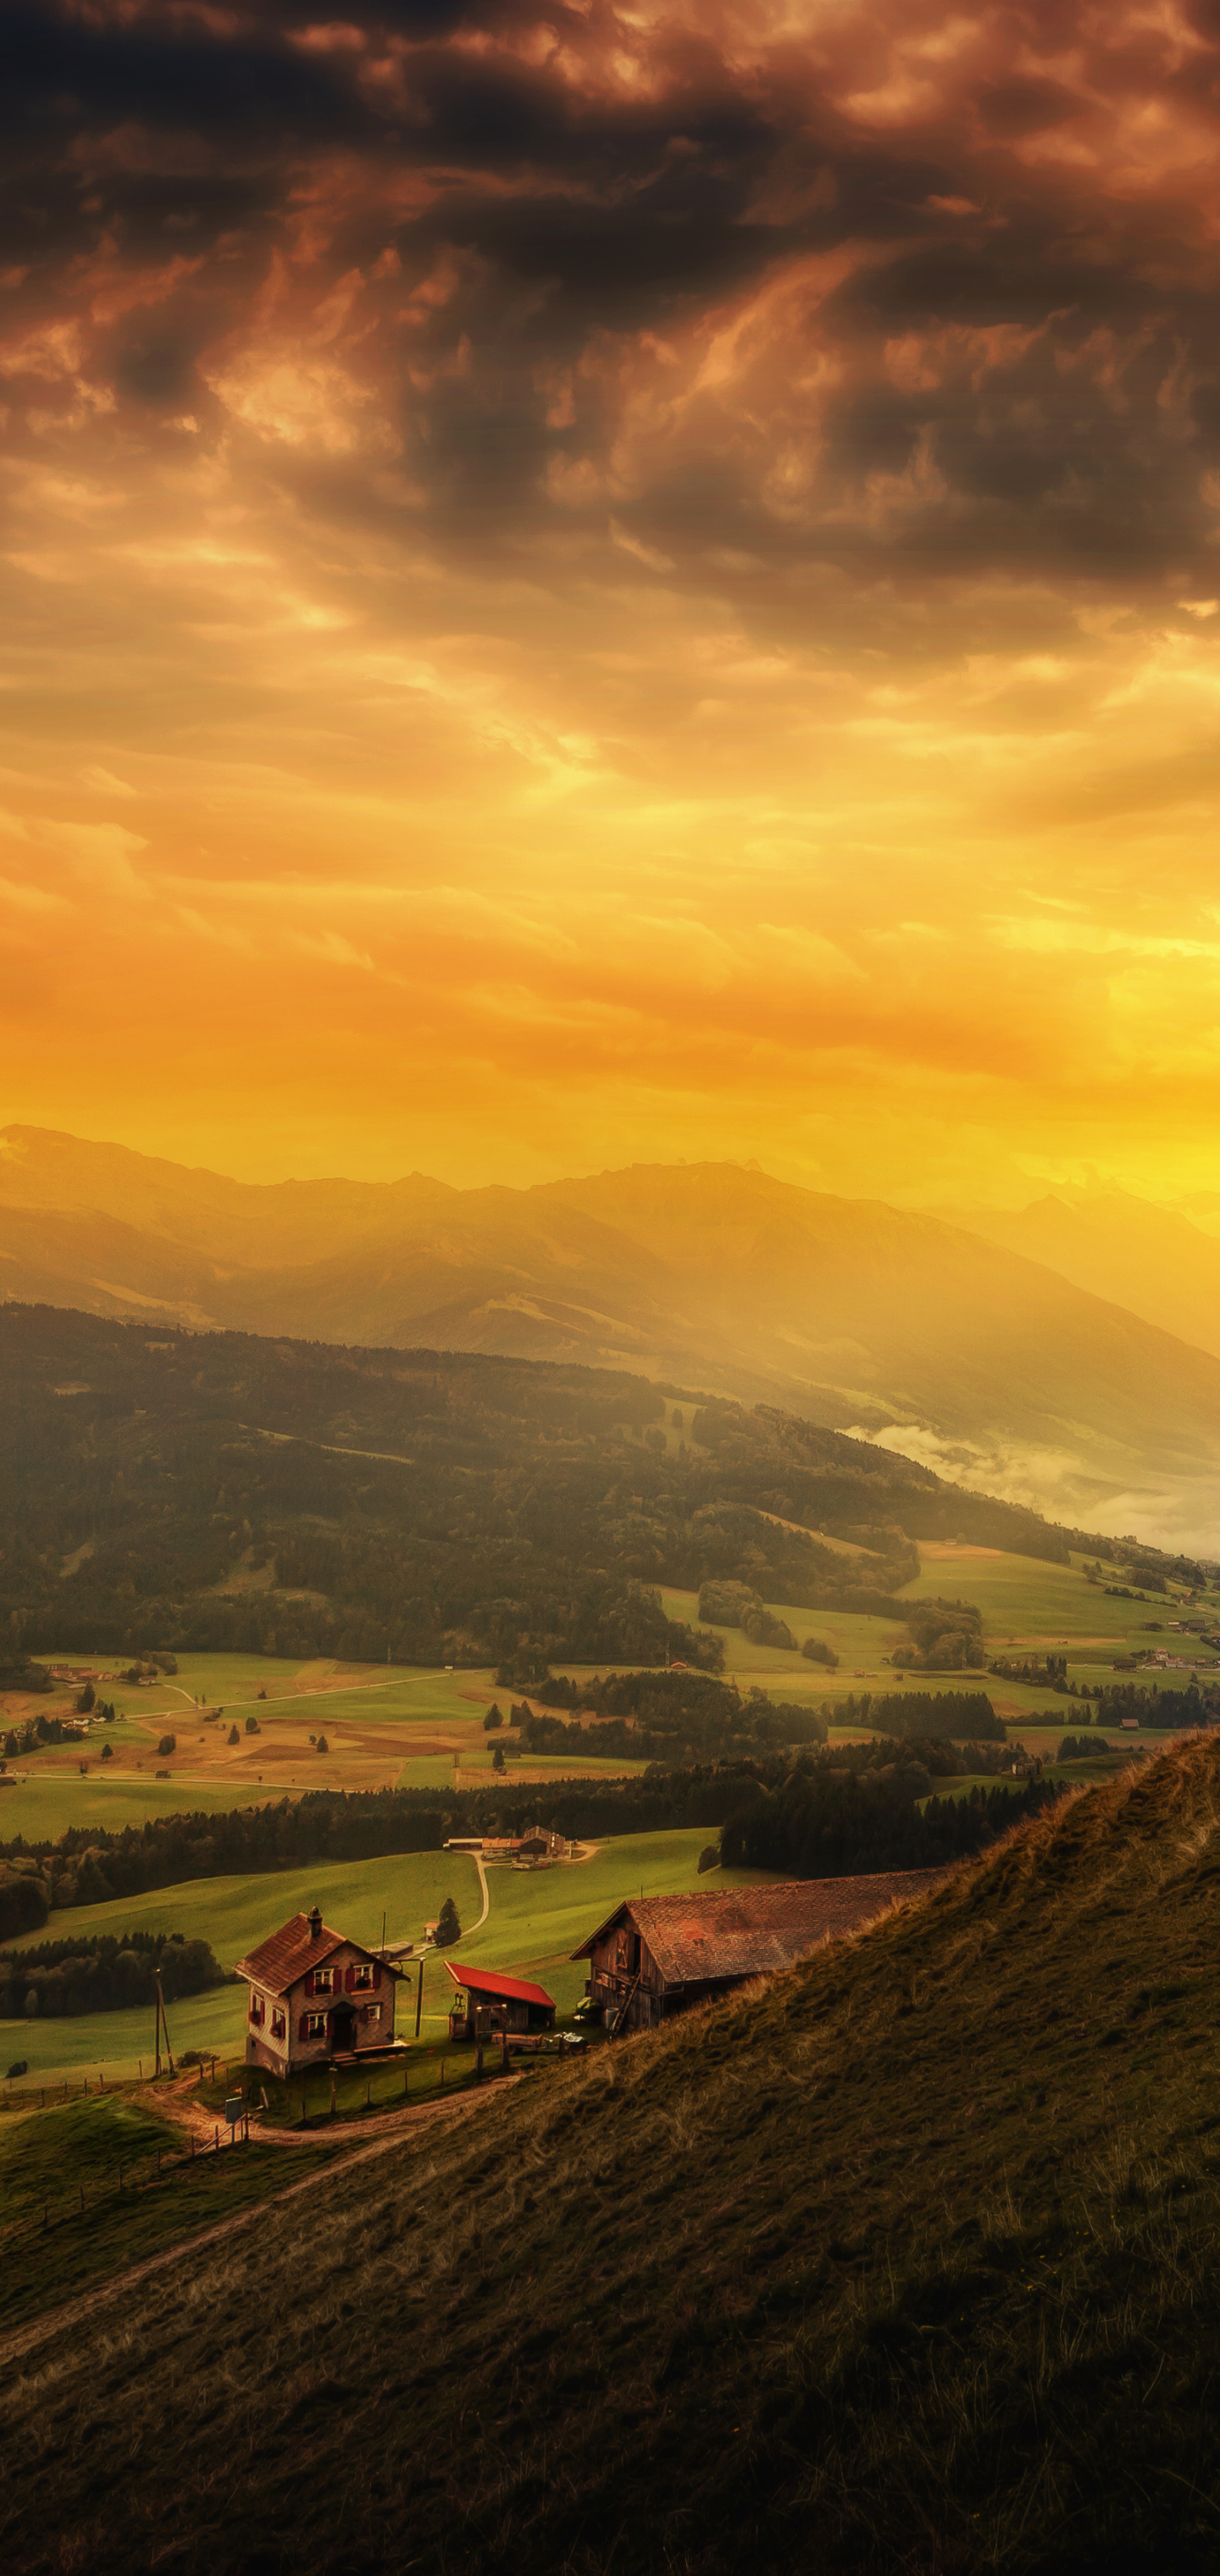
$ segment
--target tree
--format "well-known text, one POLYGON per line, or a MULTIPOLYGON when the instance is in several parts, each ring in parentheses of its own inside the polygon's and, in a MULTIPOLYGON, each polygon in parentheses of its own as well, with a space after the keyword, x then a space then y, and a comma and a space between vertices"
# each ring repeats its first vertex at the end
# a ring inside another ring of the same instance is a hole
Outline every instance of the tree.
POLYGON ((173 1754, 176 1749, 176 1736, 172 1733, 166 1733, 159 1740, 157 1750, 160 1756, 165 1757, 173 1754))
POLYGON ((235 1723, 231 1727, 228 1734, 227 1741, 230 1746, 239 1744, 240 1740, 239 1731, 235 1723))
POLYGON ((101 1750, 101 1757, 104 1761, 113 1759, 113 1746, 109 1743, 104 1743, 101 1750))
POLYGON ((318 1736, 316 1749, 319 1754, 328 1754, 330 1749, 327 1738, 324 1734, 318 1736))
POLYGON ((451 1896, 447 1896, 443 1903, 434 1938, 436 1947, 450 1946, 460 1938, 461 1926, 455 1902, 451 1896))
POLYGON ((699 1874, 703 1874, 720 1865, 720 1852, 717 1846, 711 1845, 704 1848, 700 1854, 697 1867, 699 1874))
POLYGON ((40 2009, 40 2000, 38 1990, 35 1986, 30 1986, 27 1990, 24 2001, 24 2010, 26 2017, 33 2019, 37 2017, 40 2009))
POLYGON ((502 1747, 498 1745, 493 1749, 492 1766, 494 1772, 503 1773, 506 1768, 506 1757, 502 1747))
POLYGON ((75 1706, 77 1715, 85 1715, 91 1712, 95 1704, 96 1695, 92 1681, 86 1681, 76 1699, 75 1706))
POLYGON ((259 1723, 255 1715, 252 1713, 247 1716, 245 1723, 245 1730, 248 1735, 257 1735, 260 1731, 259 1723))
POLYGON ((497 1703, 493 1703, 487 1712, 483 1721, 483 1727, 486 1732, 494 1731, 502 1726, 504 1722, 502 1712, 497 1703))

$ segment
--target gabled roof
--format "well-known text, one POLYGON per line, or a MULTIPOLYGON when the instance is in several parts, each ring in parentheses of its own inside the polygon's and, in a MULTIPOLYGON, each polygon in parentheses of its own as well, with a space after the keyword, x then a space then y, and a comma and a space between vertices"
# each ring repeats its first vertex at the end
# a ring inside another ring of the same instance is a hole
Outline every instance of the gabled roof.
POLYGON ((554 2009, 554 1999, 541 1987, 531 1983, 446 1961, 445 1965, 456 1988, 464 1988, 473 1993, 490 1995, 499 1999, 522 2001, 554 2009))
POLYGON ((575 1959, 590 1956, 596 1944, 621 1923, 640 1932, 668 1985, 697 1984, 782 1969, 824 1941, 860 1928, 897 1901, 922 1894, 946 1874, 933 1870, 775 1884, 735 1890, 624 1901, 571 1956, 575 1959))
POLYGON ((388 1975, 400 1975, 400 1971, 345 1935, 323 1925, 317 1939, 311 1938, 309 1916, 300 1912, 236 1965, 236 1972, 274 1993, 285 1994, 310 1971, 324 1964, 341 1948, 384 1966, 388 1975))

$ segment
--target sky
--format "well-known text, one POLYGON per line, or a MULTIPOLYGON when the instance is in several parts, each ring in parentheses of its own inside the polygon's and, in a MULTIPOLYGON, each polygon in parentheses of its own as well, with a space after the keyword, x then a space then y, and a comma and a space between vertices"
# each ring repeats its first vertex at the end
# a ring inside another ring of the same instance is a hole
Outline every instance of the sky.
POLYGON ((1220 692, 1220 2, 953 8, 916 0, 615 6, 409 0, 313 15, 297 0, 8 0, 0 129, 0 960, 1 1113, 260 1179, 331 1172, 518 1184, 635 1161, 746 1159, 811 1187, 910 1202, 1021 1201, 1052 1181, 1100 1178, 1168 1200, 1220 1184, 1220 889, 1214 812, 1220 692))

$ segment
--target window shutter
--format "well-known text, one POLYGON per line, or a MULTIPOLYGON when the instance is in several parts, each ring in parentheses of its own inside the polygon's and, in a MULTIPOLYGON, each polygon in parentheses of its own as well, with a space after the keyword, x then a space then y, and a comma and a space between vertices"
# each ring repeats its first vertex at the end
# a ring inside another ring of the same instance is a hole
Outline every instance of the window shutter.
POLYGON ((350 1993, 354 1990, 356 1970, 354 1963, 349 1963, 346 1972, 346 1990, 350 1993))
POLYGON ((382 1972, 380 1964, 374 1964, 372 1981, 374 1992, 380 1988, 382 1972))
POLYGON ((305 2012, 300 2015, 299 2030, 299 2039, 304 2042, 308 2036, 308 2025, 309 2017, 305 2012))
POLYGON ((304 1981, 304 1993, 308 1996, 314 1992, 314 1982, 313 1971, 306 1973, 304 1981))

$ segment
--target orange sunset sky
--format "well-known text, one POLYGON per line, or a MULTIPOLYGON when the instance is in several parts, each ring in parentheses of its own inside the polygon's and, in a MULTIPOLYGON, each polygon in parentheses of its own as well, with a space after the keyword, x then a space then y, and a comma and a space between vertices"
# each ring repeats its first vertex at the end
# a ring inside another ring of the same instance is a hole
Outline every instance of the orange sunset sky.
POLYGON ((1215 815, 1220 686, 1220 8, 1215 5, 851 5, 353 5, 331 20, 291 0, 29 0, 6 11, 0 355, 4 495, 0 819, 4 1114, 259 1178, 333 1171, 519 1183, 626 1161, 736 1156, 816 1187, 916 1200, 1020 1197, 1094 1171, 1167 1200, 1218 1185, 1220 894, 1215 815))

